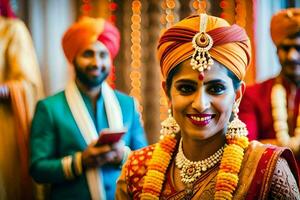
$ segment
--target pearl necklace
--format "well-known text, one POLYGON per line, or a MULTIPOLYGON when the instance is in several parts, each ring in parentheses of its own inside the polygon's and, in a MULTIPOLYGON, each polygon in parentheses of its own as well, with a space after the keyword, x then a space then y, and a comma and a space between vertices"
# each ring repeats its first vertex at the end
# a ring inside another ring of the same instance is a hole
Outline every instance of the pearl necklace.
POLYGON ((289 136, 288 126, 287 121, 287 110, 286 93, 285 88, 280 84, 275 84, 272 89, 271 94, 272 116, 273 116, 274 124, 274 129, 276 133, 276 138, 280 145, 290 147, 295 153, 299 151, 300 143, 300 115, 299 117, 300 111, 300 106, 299 104, 297 120, 297 125, 294 132, 294 136, 292 137, 289 136))
POLYGON ((182 147, 182 138, 181 138, 177 155, 176 156, 176 166, 180 169, 180 173, 181 179, 184 184, 189 185, 193 184, 195 180, 201 176, 202 172, 204 172, 208 169, 211 168, 217 164, 221 159, 223 154, 224 148, 224 146, 219 149, 219 150, 209 157, 203 160, 199 161, 191 161, 186 158, 183 152, 182 147))

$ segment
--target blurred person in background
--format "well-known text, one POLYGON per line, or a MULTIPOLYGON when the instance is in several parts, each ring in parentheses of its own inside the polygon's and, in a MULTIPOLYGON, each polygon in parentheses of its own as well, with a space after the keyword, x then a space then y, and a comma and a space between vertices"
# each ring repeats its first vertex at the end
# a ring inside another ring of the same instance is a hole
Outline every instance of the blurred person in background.
POLYGON ((29 175, 28 162, 29 129, 35 106, 37 101, 43 96, 41 76, 32 40, 29 31, 23 22, 15 17, 8 0, 0 0, 0 78, 0 139, 1 143, 0 148, 0 199, 6 200, 19 199, 33 199, 33 182, 29 175))
POLYGON ((65 90, 38 102, 32 125, 30 138, 31 154, 30 173, 37 182, 51 184, 50 199, 65 200, 114 199, 117 178, 120 173, 122 165, 125 161, 131 149, 135 150, 145 146, 147 142, 135 100, 131 97, 111 88, 106 81, 112 67, 113 61, 118 52, 120 43, 119 30, 105 19, 85 17, 69 27, 63 36, 62 44, 65 55, 75 72, 75 77, 67 86, 65 90), (95 145, 101 130, 108 128, 115 130, 124 128, 128 129, 120 141, 109 144, 95 145))
POLYGON ((300 79, 300 8, 288 8, 280 11, 274 14, 271 20, 270 29, 272 39, 277 48, 277 55, 282 68, 278 76, 254 85, 247 88, 241 102, 239 116, 246 124, 249 131, 249 136, 250 140, 255 139, 259 140, 264 143, 270 143, 291 148, 295 154, 299 170, 300 164, 300 79))

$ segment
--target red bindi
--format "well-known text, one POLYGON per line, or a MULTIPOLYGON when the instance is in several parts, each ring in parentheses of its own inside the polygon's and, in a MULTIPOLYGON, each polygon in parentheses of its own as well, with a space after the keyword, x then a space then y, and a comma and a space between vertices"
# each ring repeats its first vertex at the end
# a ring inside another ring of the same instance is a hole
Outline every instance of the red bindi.
POLYGON ((198 78, 199 80, 203 81, 204 77, 204 73, 202 72, 200 72, 198 78))

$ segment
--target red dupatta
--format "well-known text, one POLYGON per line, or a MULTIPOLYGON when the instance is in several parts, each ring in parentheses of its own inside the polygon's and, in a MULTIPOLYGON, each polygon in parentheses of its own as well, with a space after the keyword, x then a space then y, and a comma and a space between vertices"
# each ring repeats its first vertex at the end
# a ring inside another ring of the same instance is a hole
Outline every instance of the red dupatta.
POLYGON ((268 198, 267 194, 268 195, 270 188, 273 175, 276 165, 278 158, 281 157, 285 159, 288 163, 291 170, 297 182, 299 187, 300 184, 299 179, 299 173, 294 155, 293 154, 289 149, 283 147, 269 146, 262 155, 259 161, 253 180, 248 191, 247 195, 245 199, 247 200, 266 199, 268 198))

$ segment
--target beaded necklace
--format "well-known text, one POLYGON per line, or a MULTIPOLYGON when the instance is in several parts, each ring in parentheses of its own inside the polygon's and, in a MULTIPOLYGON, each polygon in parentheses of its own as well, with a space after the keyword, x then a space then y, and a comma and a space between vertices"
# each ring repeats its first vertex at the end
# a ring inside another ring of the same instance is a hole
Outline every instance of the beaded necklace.
POLYGON ((296 121, 297 125, 294 131, 294 136, 292 137, 289 136, 289 132, 287 120, 288 117, 287 112, 286 91, 284 87, 280 84, 276 83, 273 87, 271 93, 271 94, 272 115, 274 122, 273 126, 276 133, 276 138, 280 145, 290 147, 294 152, 298 152, 299 151, 300 141, 300 115, 299 117, 300 109, 300 105, 298 108, 298 114, 297 119, 296 121))
POLYGON ((180 170, 181 179, 183 183, 187 185, 192 184, 202 175, 202 172, 204 172, 208 169, 216 165, 221 160, 224 148, 225 147, 222 147, 216 152, 214 154, 203 160, 197 161, 191 161, 186 158, 183 152, 182 147, 182 138, 181 138, 177 155, 176 156, 176 165, 180 170))

